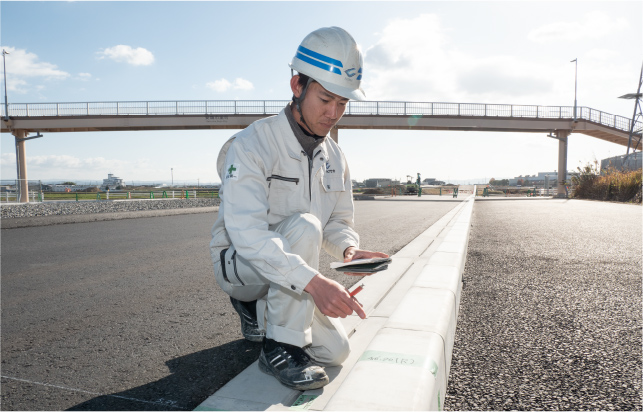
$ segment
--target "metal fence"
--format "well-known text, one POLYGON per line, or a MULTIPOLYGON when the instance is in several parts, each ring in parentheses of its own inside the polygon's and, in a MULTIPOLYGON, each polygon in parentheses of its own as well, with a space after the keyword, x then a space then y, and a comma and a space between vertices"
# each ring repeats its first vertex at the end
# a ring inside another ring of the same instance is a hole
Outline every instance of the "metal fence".
MULTIPOLYGON (((29 202, 85 201, 126 200, 161 199, 209 199, 218 198, 218 189, 205 190, 201 189, 186 189, 164 190, 154 189, 147 191, 143 190, 129 191, 50 191, 47 185, 42 185, 40 181, 29 181, 28 186, 28 192, 29 202)), ((0 203, 20 203, 20 186, 18 180, 3 180, 0 186, 0 203)))
MULTIPOLYGON (((212 101, 150 101, 104 102, 38 103, 12 103, 8 105, 9 116, 14 117, 83 116, 160 115, 269 115, 278 114, 289 101, 283 100, 230 100, 212 101)), ((412 102, 370 101, 350 101, 344 115, 401 116, 454 116, 505 117, 559 119, 573 119, 574 106, 551 106, 467 103, 412 102)), ((577 107, 578 118, 625 131, 630 131, 631 119, 586 107, 577 107)), ((634 130, 639 134, 643 128, 643 122, 638 121, 634 130)), ((3 117, 6 108, 1 107, 3 117)))
MULTIPOLYGON (((10 180, 0 180, 0 202, 8 203, 15 202, 20 202, 21 194, 21 184, 19 184, 25 180, 14 179, 10 180)), ((43 186, 41 180, 27 180, 27 196, 29 197, 29 201, 35 202, 42 201, 42 192, 43 186)))
POLYGON ((81 191, 59 192, 43 192, 42 198, 46 201, 92 201, 115 200, 132 200, 155 199, 209 199, 218 198, 218 190, 187 189, 181 190, 164 190, 155 189, 147 191, 146 190, 126 191, 105 191, 85 192, 81 191))

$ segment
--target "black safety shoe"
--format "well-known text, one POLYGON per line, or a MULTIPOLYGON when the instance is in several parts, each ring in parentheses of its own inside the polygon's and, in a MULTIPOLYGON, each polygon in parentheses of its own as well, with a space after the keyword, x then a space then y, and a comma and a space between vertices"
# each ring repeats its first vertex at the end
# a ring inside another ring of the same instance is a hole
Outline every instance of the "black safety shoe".
POLYGON ((241 320, 241 330, 244 337, 246 339, 253 342, 262 342, 266 333, 259 329, 256 313, 256 301, 248 302, 243 302, 231 297, 230 298, 232 305, 239 315, 241 320))
POLYGON ((259 359, 259 369, 263 372, 274 376, 285 386, 293 389, 302 391, 321 388, 329 383, 329 379, 324 369, 313 363, 311 359, 302 348, 295 346, 279 342, 266 338, 259 359))

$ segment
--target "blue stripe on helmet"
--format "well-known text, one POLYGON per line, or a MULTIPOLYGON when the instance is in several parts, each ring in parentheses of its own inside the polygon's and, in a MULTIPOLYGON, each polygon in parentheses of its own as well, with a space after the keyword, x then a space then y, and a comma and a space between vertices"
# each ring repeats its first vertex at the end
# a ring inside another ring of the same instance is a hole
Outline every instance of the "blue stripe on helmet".
POLYGON ((298 52, 296 55, 296 57, 305 62, 322 69, 331 72, 341 75, 342 74, 339 68, 335 67, 329 65, 313 59, 298 52))
POLYGON ((334 66, 340 67, 344 67, 341 61, 337 60, 321 54, 313 51, 302 46, 299 46, 298 51, 303 53, 316 59, 334 66))

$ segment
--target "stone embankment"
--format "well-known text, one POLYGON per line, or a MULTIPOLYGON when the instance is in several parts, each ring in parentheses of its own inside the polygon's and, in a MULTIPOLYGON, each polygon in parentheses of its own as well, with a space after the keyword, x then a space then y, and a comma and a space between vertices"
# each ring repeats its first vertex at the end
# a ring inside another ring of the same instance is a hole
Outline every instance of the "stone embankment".
POLYGON ((104 213, 137 212, 142 211, 154 211, 172 209, 179 209, 209 207, 219 206, 220 199, 216 198, 214 199, 170 199, 148 200, 106 201, 55 202, 32 203, 18 204, 2 204, 0 218, 5 219, 35 217, 77 215, 104 213))

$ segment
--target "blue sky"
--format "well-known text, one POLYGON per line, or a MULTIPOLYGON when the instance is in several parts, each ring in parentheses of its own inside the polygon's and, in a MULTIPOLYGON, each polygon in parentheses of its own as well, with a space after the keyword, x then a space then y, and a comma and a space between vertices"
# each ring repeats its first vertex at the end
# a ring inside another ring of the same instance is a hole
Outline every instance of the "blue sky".
MULTIPOLYGON (((6 57, 9 103, 174 100, 289 100, 289 63, 301 39, 312 30, 326 26, 340 26, 351 33, 366 54, 363 87, 369 100, 520 104, 562 106, 574 105, 574 58, 578 58, 578 104, 630 118, 634 103, 617 97, 636 90, 641 66, 643 2, 637 1, 540 1, 294 2, 235 2, 213 1, 183 2, 103 2, 81 1, 61 2, 1 1, 1 47, 12 53, 6 57)), ((473 132, 340 130, 340 143, 348 159, 353 179, 362 180, 371 177, 403 178, 420 172, 422 176, 454 181, 508 177, 557 169, 558 142, 541 134, 473 132)), ((28 179, 101 180, 110 172, 130 182, 135 181, 169 182, 173 170, 174 182, 218 183, 215 167, 217 152, 233 130, 187 131, 46 133, 45 137, 27 142, 28 179)), ((626 153, 625 148, 580 134, 570 136, 568 166, 570 170, 593 160, 626 153)), ((1 138, 1 179, 16 178, 14 136, 4 133, 1 138)))

